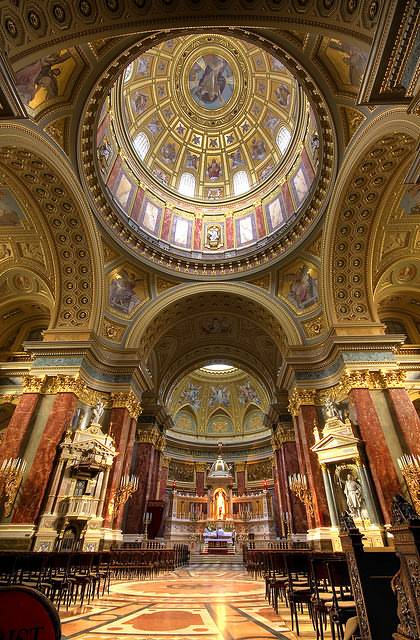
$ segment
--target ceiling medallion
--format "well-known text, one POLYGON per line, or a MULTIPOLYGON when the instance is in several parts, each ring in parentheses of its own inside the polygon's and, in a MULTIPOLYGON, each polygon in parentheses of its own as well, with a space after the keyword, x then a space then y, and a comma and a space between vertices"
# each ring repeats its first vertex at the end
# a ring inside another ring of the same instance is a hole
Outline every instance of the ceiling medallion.
POLYGON ((248 96, 248 77, 249 71, 244 57, 232 41, 222 36, 215 35, 196 38, 181 52, 175 64, 175 96, 183 113, 195 124, 217 128, 228 123, 232 124, 232 118, 236 117, 243 107, 248 96))

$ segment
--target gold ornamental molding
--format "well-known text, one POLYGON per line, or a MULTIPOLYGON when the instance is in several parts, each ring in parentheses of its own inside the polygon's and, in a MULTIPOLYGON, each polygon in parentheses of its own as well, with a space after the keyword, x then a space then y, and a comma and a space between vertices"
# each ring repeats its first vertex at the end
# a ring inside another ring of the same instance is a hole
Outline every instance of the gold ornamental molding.
POLYGON ((164 437, 156 427, 149 428, 149 429, 139 426, 137 430, 136 438, 139 443, 148 444, 152 444, 154 447, 162 445, 162 438, 164 442, 165 441, 164 437))
POLYGON ((279 425, 272 437, 272 442, 273 450, 277 450, 281 448, 283 444, 293 442, 295 442, 295 434, 294 430, 293 425, 279 425))
POLYGON ((294 389, 290 397, 289 401, 288 410, 292 415, 297 416, 302 405, 312 405, 316 404, 317 400, 317 394, 316 390, 312 389, 294 389))
POLYGON ((97 391, 88 387, 84 381, 79 376, 72 376, 60 375, 49 377, 45 375, 40 377, 27 375, 23 377, 23 393, 39 393, 46 394, 71 393, 87 404, 93 406, 99 401, 103 401, 106 405, 108 401, 108 394, 97 391))
POLYGON ((127 392, 111 393, 112 408, 124 408, 128 410, 130 417, 137 419, 142 412, 142 408, 140 402, 132 391, 127 392))
MULTIPOLYGON (((207 469, 207 465, 206 463, 202 463, 196 462, 195 464, 195 468, 196 472, 203 472, 205 473, 207 469)), ((236 467, 237 469, 237 464, 236 467)))
POLYGON ((0 404, 18 404, 19 400, 21 396, 18 394, 6 394, 4 395, 0 395, 0 404))
POLYGON ((246 462, 237 462, 235 465, 235 469, 237 472, 241 472, 245 471, 246 466, 246 462))
POLYGON ((302 405, 323 405, 328 398, 334 402, 340 402, 347 398, 352 389, 382 390, 396 388, 406 388, 406 373, 403 369, 382 370, 376 371, 358 370, 345 371, 340 380, 336 385, 322 390, 308 389, 294 389, 289 400, 288 410, 292 415, 297 416, 302 405))

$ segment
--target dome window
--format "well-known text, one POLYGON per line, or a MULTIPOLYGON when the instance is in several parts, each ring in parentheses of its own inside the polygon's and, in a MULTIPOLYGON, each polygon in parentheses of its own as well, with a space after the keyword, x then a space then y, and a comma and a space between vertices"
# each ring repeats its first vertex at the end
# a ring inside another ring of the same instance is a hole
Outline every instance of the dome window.
POLYGON ((276 142, 282 154, 284 154, 289 145, 291 138, 291 134, 290 130, 286 127, 282 126, 279 130, 276 137, 276 142))
POLYGON ((189 197, 193 197, 195 193, 195 186, 196 182, 195 178, 192 174, 188 173, 182 173, 179 184, 179 192, 183 195, 189 197))
POLYGON ((235 195, 240 195, 248 191, 250 187, 247 173, 244 171, 239 171, 234 174, 233 179, 233 187, 235 195))
POLYGON ((150 142, 147 135, 143 132, 140 132, 134 140, 134 147, 140 159, 144 160, 150 147, 150 142))

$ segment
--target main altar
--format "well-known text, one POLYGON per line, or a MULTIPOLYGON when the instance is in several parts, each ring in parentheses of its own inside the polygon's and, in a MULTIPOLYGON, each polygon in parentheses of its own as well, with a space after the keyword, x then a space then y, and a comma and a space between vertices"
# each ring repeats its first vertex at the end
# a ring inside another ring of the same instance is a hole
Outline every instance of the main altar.
POLYGON ((275 530, 271 497, 268 489, 258 490, 237 496, 233 491, 234 479, 231 466, 223 460, 220 445, 219 454, 207 473, 207 491, 201 496, 187 491, 177 491, 175 487, 171 490, 169 516, 166 522, 165 537, 171 540, 196 542, 204 552, 216 550, 234 550, 237 542, 251 539, 256 540, 267 540, 275 538, 275 530))

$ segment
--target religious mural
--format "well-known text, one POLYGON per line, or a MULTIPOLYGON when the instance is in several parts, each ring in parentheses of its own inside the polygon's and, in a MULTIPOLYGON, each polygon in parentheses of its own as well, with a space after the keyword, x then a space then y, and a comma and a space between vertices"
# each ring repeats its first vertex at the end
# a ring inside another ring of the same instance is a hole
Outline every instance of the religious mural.
POLYGON ((146 285, 144 277, 140 277, 133 271, 123 268, 111 276, 109 287, 109 305, 115 310, 125 314, 130 314, 148 297, 146 285))
POLYGON ((260 404, 261 400, 256 390, 251 384, 249 378, 245 383, 239 386, 239 393, 238 395, 240 404, 247 404, 251 403, 260 404))
POLYGON ((283 297, 299 311, 303 311, 309 308, 319 302, 318 281, 318 270, 312 265, 303 262, 301 263, 295 263, 295 270, 285 274, 281 282, 280 290, 283 297))
POLYGON ((76 55, 74 49, 63 49, 56 53, 50 54, 27 66, 20 70, 16 74, 16 83, 17 89, 25 105, 33 109, 37 108, 50 100, 64 95, 68 86, 71 77, 76 67, 76 55))
POLYGON ((409 215, 420 215, 420 187, 417 185, 413 185, 411 186, 407 186, 403 195, 401 198, 400 205, 404 212, 409 215))
POLYGON ((171 459, 169 466, 168 475, 168 479, 183 482, 194 482, 194 465, 186 463, 171 459))
POLYGON ((14 227, 20 225, 22 221, 25 217, 20 206, 11 191, 4 187, 0 187, 0 227, 14 227))
POLYGON ((186 410, 182 408, 176 415, 174 419, 175 424, 178 429, 184 432, 195 433, 197 428, 197 424, 194 416, 191 411, 186 410))
POLYGON ((266 479, 272 479, 272 463, 271 459, 267 459, 256 463, 247 463, 247 479, 251 482, 262 481, 266 479))
POLYGON ((224 386, 212 386, 209 399, 209 407, 217 406, 230 407, 230 392, 228 388, 224 386))
POLYGON ((189 73, 188 83, 190 94, 193 99, 200 107, 211 110, 220 109, 229 101, 233 94, 234 84, 234 76, 232 68, 226 59, 219 55, 213 53, 211 54, 205 54, 195 61, 189 73))
POLYGON ((200 385, 196 385, 191 382, 190 381, 182 392, 180 396, 181 401, 184 401, 188 403, 196 410, 200 409, 201 400, 200 395, 201 387, 200 385))
POLYGON ((208 435, 214 435, 216 436, 234 434, 234 426, 232 420, 228 415, 223 412, 219 411, 212 415, 208 422, 207 427, 207 431, 208 435))
POLYGON ((334 78, 338 86, 344 85, 348 88, 351 87, 358 88, 360 84, 367 62, 367 53, 352 45, 334 38, 325 38, 321 46, 320 55, 321 59, 326 58, 329 67, 334 73, 334 78))
POLYGON ((261 410, 257 409, 250 409, 246 414, 244 420, 244 433, 254 432, 263 430, 265 428, 264 421, 264 414, 261 410))

